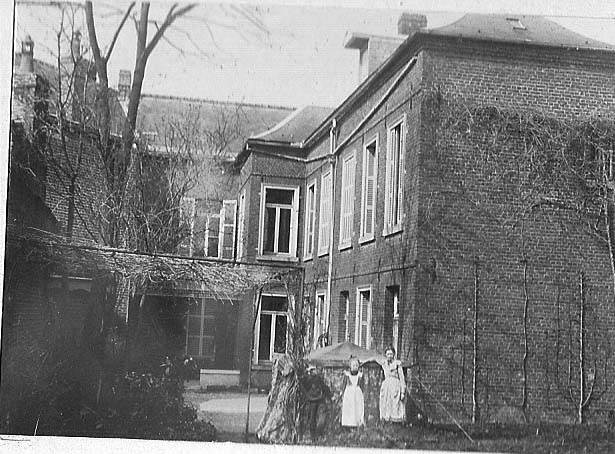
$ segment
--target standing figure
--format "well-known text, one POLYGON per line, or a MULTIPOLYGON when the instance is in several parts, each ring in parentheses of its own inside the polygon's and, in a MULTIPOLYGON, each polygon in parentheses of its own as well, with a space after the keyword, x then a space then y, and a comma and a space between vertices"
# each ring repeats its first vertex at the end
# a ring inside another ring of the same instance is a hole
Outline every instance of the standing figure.
POLYGON ((330 398, 330 391, 321 376, 316 373, 316 369, 313 365, 307 368, 307 374, 302 381, 303 392, 307 406, 308 417, 311 440, 314 441, 318 438, 318 412, 319 408, 327 398, 330 398))
POLYGON ((346 386, 343 395, 341 424, 345 427, 358 427, 364 425, 364 398, 362 390, 359 384, 362 378, 362 373, 359 369, 359 360, 355 357, 351 357, 349 361, 349 370, 344 371, 346 379, 346 386))
POLYGON ((405 403, 404 403, 406 387, 404 374, 401 365, 401 361, 395 359, 395 350, 392 346, 388 346, 385 352, 386 359, 380 363, 384 373, 384 380, 381 385, 380 394, 380 420, 388 422, 405 422, 405 403))

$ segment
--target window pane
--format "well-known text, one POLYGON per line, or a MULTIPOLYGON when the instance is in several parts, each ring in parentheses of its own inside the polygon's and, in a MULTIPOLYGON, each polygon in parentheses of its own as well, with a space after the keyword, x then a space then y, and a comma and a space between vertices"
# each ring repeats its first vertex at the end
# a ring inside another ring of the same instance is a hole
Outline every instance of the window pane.
POLYGON ((286 349, 287 318, 286 315, 277 315, 275 321, 275 328, 274 351, 276 353, 285 353, 286 349))
POLYGON ((200 324, 201 320, 200 316, 188 316, 187 321, 188 326, 187 327, 187 333, 189 336, 193 335, 200 336, 201 328, 200 324))
POLYGON ((279 296, 263 295, 261 301, 261 311, 269 311, 286 312, 288 308, 288 300, 286 296, 279 296))
POLYGON ((259 341, 258 358, 260 360, 270 360, 271 323, 272 319, 272 314, 261 314, 260 321, 259 341))
POLYGON ((268 203, 277 204, 292 205, 294 192, 293 190, 275 189, 271 188, 267 188, 265 202, 268 203))
POLYGON ((264 252, 274 252, 275 240, 275 232, 276 212, 276 208, 265 208, 264 233, 264 243, 263 248, 264 252))
POLYGON ((280 209, 279 237, 278 244, 278 252, 283 253, 288 253, 290 250, 290 239, 291 209, 280 209))

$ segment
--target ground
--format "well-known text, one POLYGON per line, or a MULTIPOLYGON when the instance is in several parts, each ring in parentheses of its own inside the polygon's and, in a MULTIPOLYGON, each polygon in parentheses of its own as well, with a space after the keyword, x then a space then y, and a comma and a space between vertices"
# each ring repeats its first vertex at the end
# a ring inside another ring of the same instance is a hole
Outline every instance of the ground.
MULTIPOLYGON (((326 434, 314 442, 307 436, 301 440, 299 444, 372 448, 383 448, 521 453, 534 454, 560 454, 593 453, 598 454, 615 452, 615 432, 601 426, 553 425, 490 425, 479 427, 465 427, 473 441, 471 441, 454 425, 405 426, 392 424, 386 424, 362 429, 344 430, 334 433, 326 434)), ((218 441, 257 442, 254 433, 266 407, 267 394, 255 391, 251 394, 250 409, 249 438, 244 438, 245 431, 247 400, 247 392, 227 391, 203 392, 195 381, 187 384, 185 398, 196 407, 200 418, 212 422, 218 430, 218 441)))

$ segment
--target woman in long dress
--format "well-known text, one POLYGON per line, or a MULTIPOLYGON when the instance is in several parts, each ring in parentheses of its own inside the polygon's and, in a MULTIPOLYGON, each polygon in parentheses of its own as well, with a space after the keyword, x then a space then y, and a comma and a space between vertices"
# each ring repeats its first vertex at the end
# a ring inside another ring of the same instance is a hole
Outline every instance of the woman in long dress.
POLYGON ((346 379, 346 386, 343 394, 342 407, 342 413, 341 424, 345 427, 356 427, 364 425, 364 396, 359 384, 363 374, 359 370, 359 362, 357 358, 351 358, 349 364, 349 370, 344 371, 346 379))
POLYGON ((395 350, 392 346, 388 346, 385 352, 385 361, 379 361, 384 373, 384 379, 381 385, 380 394, 380 420, 387 422, 405 422, 405 403, 404 403, 406 387, 404 374, 401 365, 401 361, 395 359, 395 350))

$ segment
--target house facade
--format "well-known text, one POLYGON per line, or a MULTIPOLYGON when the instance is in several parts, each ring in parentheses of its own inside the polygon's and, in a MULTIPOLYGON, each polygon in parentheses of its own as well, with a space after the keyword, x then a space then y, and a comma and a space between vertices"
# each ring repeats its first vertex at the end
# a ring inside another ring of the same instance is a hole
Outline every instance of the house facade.
MULTIPOLYGON (((410 36, 375 68, 365 68, 367 76, 355 91, 311 131, 305 132, 291 119, 269 133, 248 140, 236 163, 241 166, 240 223, 242 257, 251 262, 299 263, 305 274, 301 299, 311 314, 310 347, 347 340, 379 352, 392 343, 400 358, 412 364, 410 385, 433 419, 446 419, 435 400, 443 401, 459 418, 497 419, 498 412, 514 406, 534 418, 567 419, 575 416, 564 394, 576 394, 579 374, 603 390, 587 412, 598 418, 604 417, 615 396, 608 392, 608 378, 614 369, 610 356, 613 321, 608 308, 613 290, 607 243, 585 228, 586 222, 569 210, 558 208, 549 194, 533 192, 525 164, 529 146, 540 147, 511 126, 511 118, 548 118, 555 122, 574 122, 593 117, 609 117, 615 113, 614 72, 615 48, 576 34, 549 20, 531 16, 470 15, 444 27, 428 30, 424 19, 402 15, 399 32, 410 30, 410 36), (574 363, 576 349, 591 344, 592 366, 574 363), (590 306, 593 316, 591 329, 583 317, 590 306)), ((266 364, 270 356, 256 348, 253 362, 266 364)), ((364 49, 378 49, 364 43, 346 47, 364 49)))

